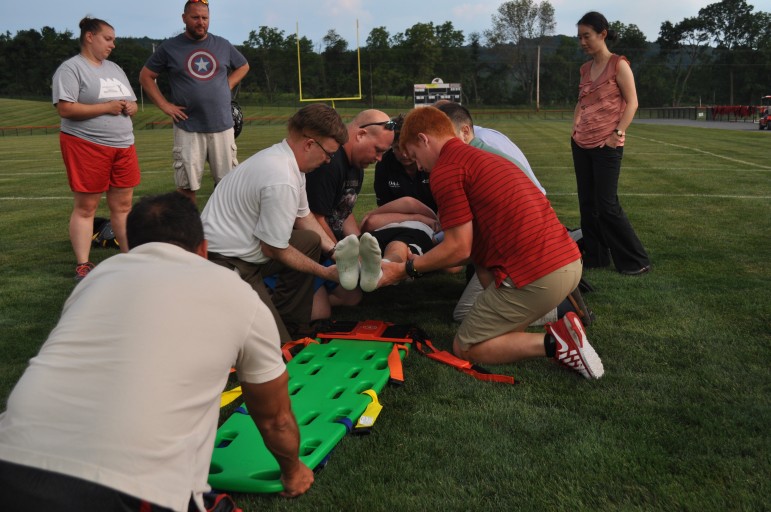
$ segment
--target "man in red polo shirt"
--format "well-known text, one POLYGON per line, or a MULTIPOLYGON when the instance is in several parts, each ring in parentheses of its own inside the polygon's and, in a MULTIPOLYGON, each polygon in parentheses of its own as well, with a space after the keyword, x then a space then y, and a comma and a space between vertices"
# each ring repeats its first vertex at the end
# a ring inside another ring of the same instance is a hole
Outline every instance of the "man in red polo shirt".
POLYGON ((419 277, 426 272, 473 262, 485 289, 459 328, 452 346, 456 356, 478 363, 501 364, 536 357, 550 357, 590 379, 600 378, 604 371, 601 360, 588 342, 581 322, 575 314, 569 313, 559 320, 546 326, 546 334, 523 332, 529 324, 557 306, 579 283, 582 271, 580 252, 542 193, 516 165, 500 156, 467 145, 457 138, 451 121, 444 113, 433 107, 422 107, 407 114, 400 136, 400 148, 415 159, 421 169, 431 173, 430 184, 444 232, 444 240, 431 250, 404 263, 382 262, 383 275, 377 286, 392 284, 407 277, 419 277))

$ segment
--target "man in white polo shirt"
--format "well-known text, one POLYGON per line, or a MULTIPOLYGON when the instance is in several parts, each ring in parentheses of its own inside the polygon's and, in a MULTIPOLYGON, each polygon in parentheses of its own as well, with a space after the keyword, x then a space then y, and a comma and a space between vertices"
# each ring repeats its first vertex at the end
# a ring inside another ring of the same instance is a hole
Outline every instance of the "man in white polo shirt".
POLYGON ((337 111, 324 104, 310 104, 297 111, 288 121, 286 139, 262 150, 240 164, 223 179, 214 190, 201 215, 209 250, 209 260, 233 270, 257 292, 274 314, 282 343, 306 335, 311 321, 315 277, 334 282, 339 281, 337 265, 325 266, 319 263, 321 256, 328 257, 335 249, 335 241, 329 237, 310 210, 306 187, 306 175, 331 159, 348 139, 348 133, 337 111), (263 278, 278 275, 273 293, 267 292, 263 278))

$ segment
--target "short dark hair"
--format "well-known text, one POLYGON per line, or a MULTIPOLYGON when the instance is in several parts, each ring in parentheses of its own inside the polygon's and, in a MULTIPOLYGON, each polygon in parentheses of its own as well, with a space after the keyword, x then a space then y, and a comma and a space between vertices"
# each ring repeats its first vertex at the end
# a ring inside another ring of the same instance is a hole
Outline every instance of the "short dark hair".
POLYGON ((85 41, 85 37, 86 33, 90 33, 97 34, 101 31, 103 26, 106 26, 114 30, 114 27, 105 21, 100 19, 86 16, 79 23, 79 27, 81 31, 79 40, 81 47, 85 41))
POLYGON ((404 122, 405 114, 401 113, 395 116, 390 119, 395 123, 394 130, 394 139, 392 144, 398 146, 399 139, 403 122, 404 122))
POLYGON ((473 120, 469 111, 461 104, 453 102, 448 102, 439 104, 435 107, 446 114, 457 128, 464 124, 469 125, 473 130, 473 120))
POLYGON ((322 103, 312 103, 298 110, 288 121, 288 130, 292 133, 314 137, 329 137, 334 139, 338 144, 343 145, 348 141, 348 131, 339 114, 334 108, 322 103))
POLYGON ((178 192, 173 192, 154 196, 146 196, 136 203, 128 215, 126 225, 127 238, 129 250, 150 242, 162 242, 177 245, 190 252, 195 252, 204 240, 203 227, 197 207, 188 197, 178 192))
POLYGON ((605 16, 598 12, 594 11, 587 12, 575 25, 583 25, 591 27, 598 34, 607 29, 606 41, 613 41, 617 40, 618 36, 614 30, 610 29, 609 24, 605 16))

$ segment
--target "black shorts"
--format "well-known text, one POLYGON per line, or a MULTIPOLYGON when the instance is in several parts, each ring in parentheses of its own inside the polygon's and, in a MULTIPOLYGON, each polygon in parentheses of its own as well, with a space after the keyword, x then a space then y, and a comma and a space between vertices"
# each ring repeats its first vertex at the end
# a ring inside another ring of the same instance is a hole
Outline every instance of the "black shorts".
POLYGON ((388 244, 394 241, 404 242, 413 254, 421 255, 433 248, 434 244, 430 236, 425 232, 419 229, 400 227, 395 227, 377 230, 371 233, 374 238, 378 241, 382 252, 384 252, 388 244))

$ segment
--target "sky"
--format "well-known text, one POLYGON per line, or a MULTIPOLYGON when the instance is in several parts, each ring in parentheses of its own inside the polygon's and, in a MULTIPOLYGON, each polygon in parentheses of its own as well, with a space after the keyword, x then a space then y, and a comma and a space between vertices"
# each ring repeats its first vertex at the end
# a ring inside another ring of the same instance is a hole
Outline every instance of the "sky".
MULTIPOLYGON (((450 20, 456 30, 462 30, 465 35, 491 29, 492 17, 503 0, 438 0, 434 1, 378 0, 210 0, 211 21, 210 32, 228 39, 238 46, 248 39, 249 33, 263 25, 283 30, 286 36, 297 33, 312 40, 317 49, 321 48, 322 37, 332 28, 353 47, 366 45, 366 40, 372 28, 383 27, 392 35, 404 31, 417 23, 433 22, 438 25, 450 20)), ((79 36, 78 21, 86 15, 104 19, 114 26, 118 37, 148 37, 159 40, 179 34, 183 28, 181 17, 184 0, 134 0, 127 2, 104 0, 21 0, 3 10, 0 26, 1 33, 10 32, 13 37, 18 30, 53 28, 58 32, 68 30, 79 36)), ((657 39, 661 23, 667 21, 675 23, 698 14, 699 9, 720 0, 550 0, 557 21, 556 34, 576 35, 576 21, 587 11, 595 10, 604 14, 610 22, 619 21, 627 25, 636 24, 650 42, 657 39)), ((771 12, 771 0, 748 0, 748 4, 755 6, 755 11, 771 12)))

